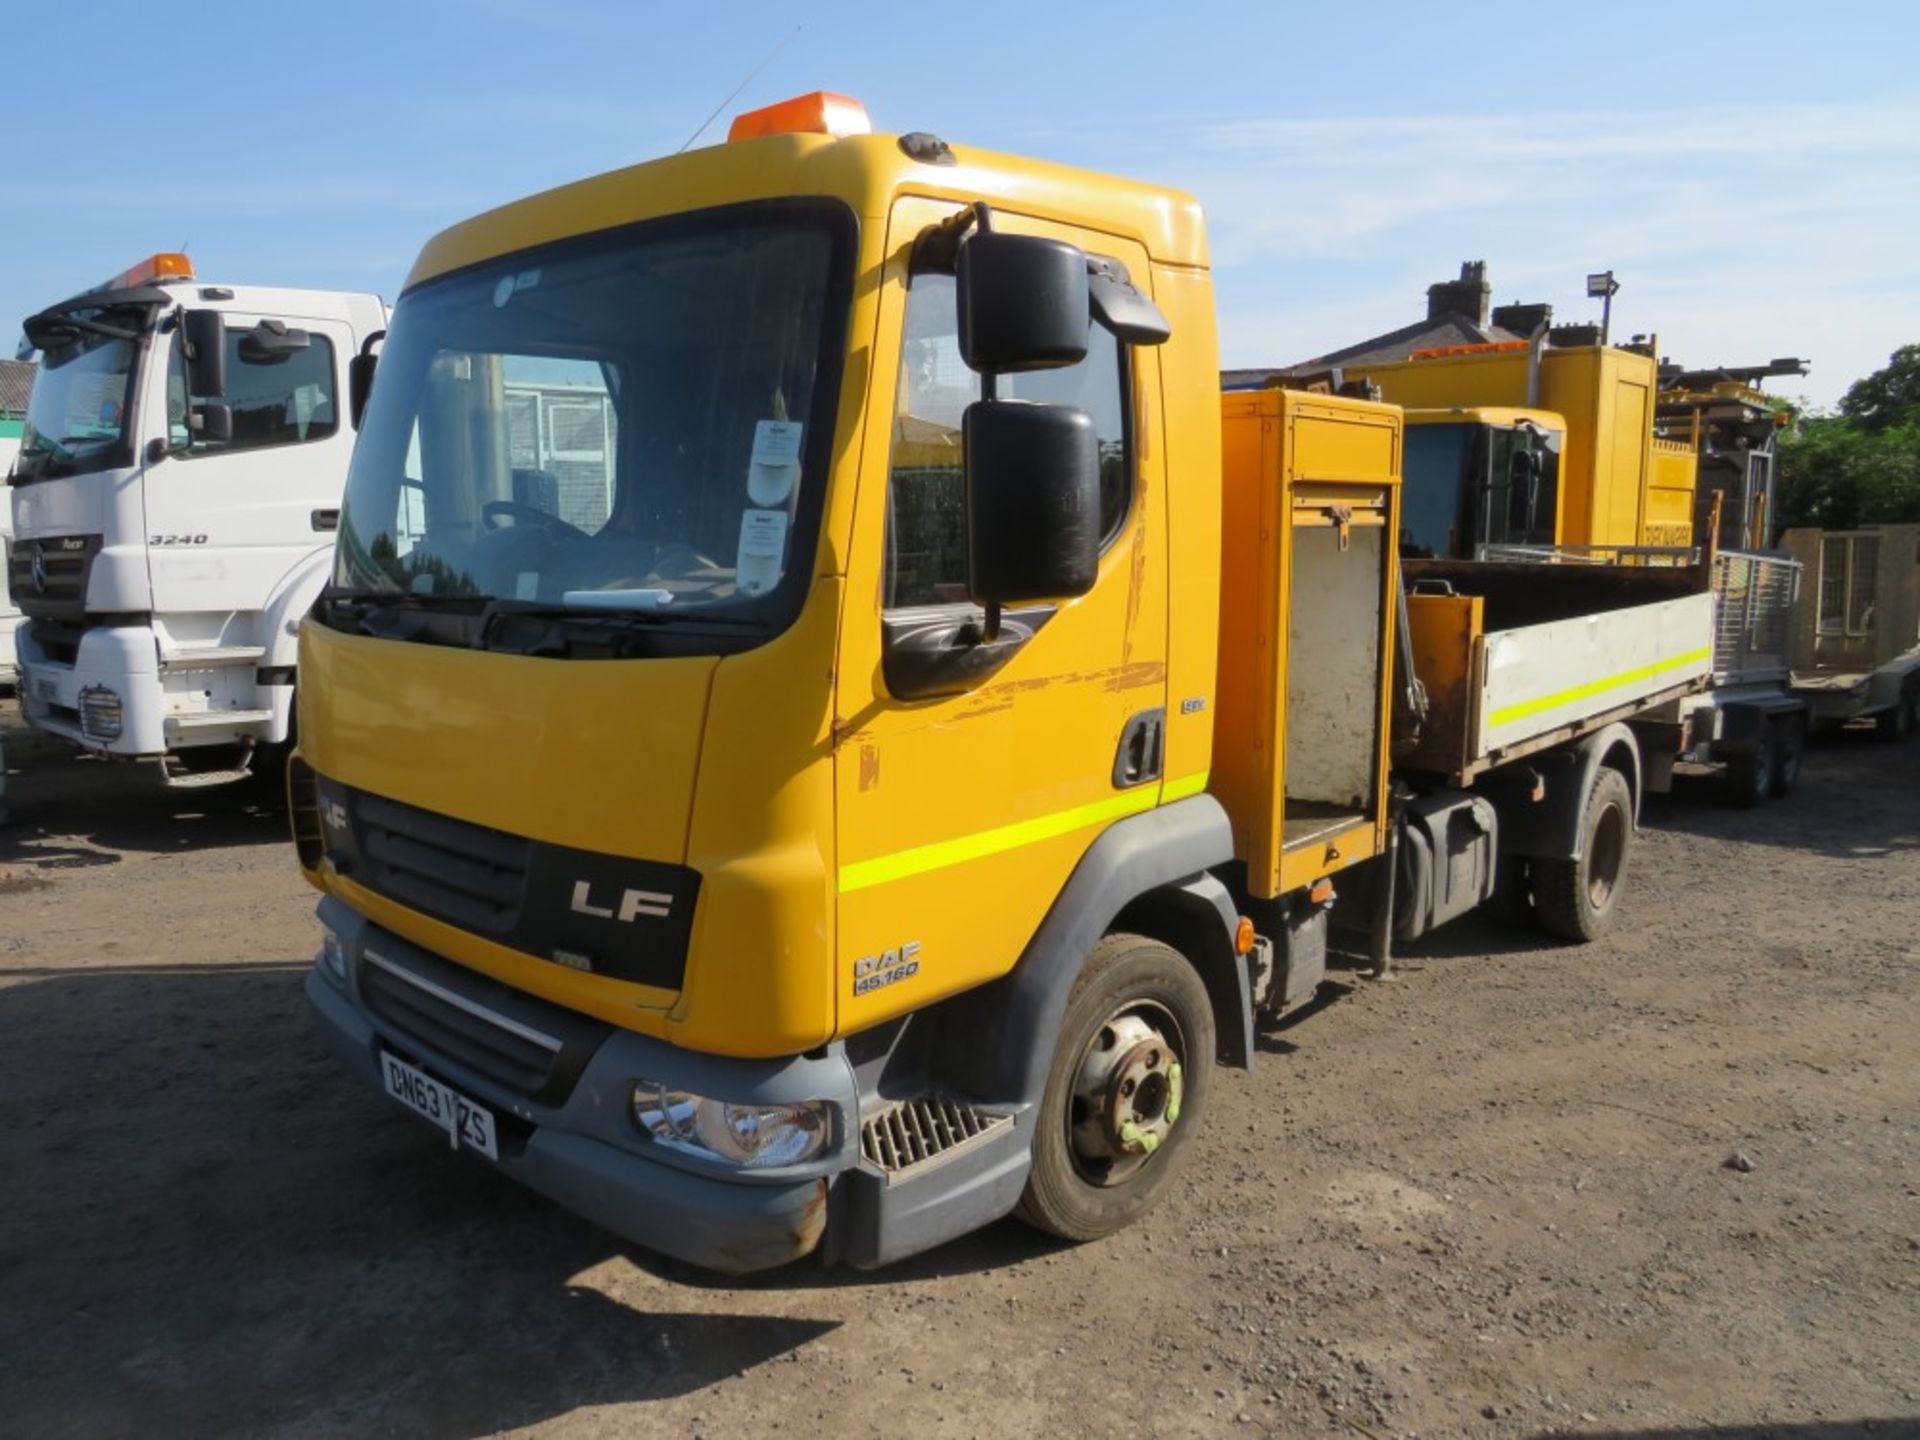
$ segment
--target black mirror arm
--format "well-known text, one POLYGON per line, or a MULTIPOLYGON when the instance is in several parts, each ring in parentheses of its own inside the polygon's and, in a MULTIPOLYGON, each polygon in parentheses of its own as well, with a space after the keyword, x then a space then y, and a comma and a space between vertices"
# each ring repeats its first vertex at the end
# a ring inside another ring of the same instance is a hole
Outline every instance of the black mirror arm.
POLYGON ((1125 274, 1110 262, 1089 257, 1089 300, 1095 319, 1113 333, 1121 343, 1135 345, 1160 345, 1171 336, 1171 324, 1155 303, 1136 288, 1125 274))
POLYGON ((1057 612, 1057 607, 1047 604, 1019 606, 1006 613, 999 634, 987 637, 979 612, 943 610, 898 613, 883 617, 882 675, 889 693, 899 700, 918 700, 963 693, 995 675, 1057 612))

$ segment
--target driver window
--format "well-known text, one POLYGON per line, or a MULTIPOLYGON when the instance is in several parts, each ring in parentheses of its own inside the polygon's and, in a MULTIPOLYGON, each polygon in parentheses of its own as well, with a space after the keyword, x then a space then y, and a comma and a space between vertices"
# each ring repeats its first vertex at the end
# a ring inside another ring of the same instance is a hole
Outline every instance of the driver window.
MULTIPOLYGON (((962 417, 967 406, 980 397, 980 377, 966 366, 959 351, 956 286, 953 275, 929 272, 912 276, 907 300, 889 477, 884 603, 887 609, 963 603, 967 600, 962 417)), ((1090 322, 1087 357, 1074 366, 998 377, 1000 393, 1006 397, 1079 406, 1092 416, 1099 442, 1103 547, 1119 533, 1131 502, 1126 351, 1107 328, 1090 322)))

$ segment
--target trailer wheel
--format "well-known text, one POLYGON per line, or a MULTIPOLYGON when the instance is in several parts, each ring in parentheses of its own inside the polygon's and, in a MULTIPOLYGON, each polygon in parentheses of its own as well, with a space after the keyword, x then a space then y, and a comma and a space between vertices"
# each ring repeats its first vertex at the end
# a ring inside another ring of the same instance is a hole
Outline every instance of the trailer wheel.
POLYGON ((1774 797, 1783 798, 1791 794, 1796 786, 1800 773, 1805 742, 1804 725, 1798 717, 1789 716, 1776 721, 1773 728, 1775 762, 1771 793, 1774 797))
POLYGON ((1207 988, 1188 960, 1166 944, 1129 933, 1103 937, 1088 959, 1070 997, 1051 1065, 1033 1144, 1029 1178, 1017 1212, 1028 1224, 1073 1242, 1097 1239, 1129 1225, 1152 1207, 1182 1165, 1189 1140, 1204 1118, 1215 1049, 1215 1021, 1207 988))
POLYGON ((1538 920, 1546 930, 1569 940, 1588 942, 1598 938, 1610 924, 1626 876, 1633 843, 1632 792, 1624 774, 1605 765, 1597 770, 1582 816, 1580 859, 1535 858, 1532 863, 1532 886, 1538 920))
POLYGON ((1899 741, 1908 738, 1920 724, 1920 686, 1910 686, 1905 688, 1894 706, 1878 715, 1875 720, 1876 732, 1880 738, 1890 741, 1899 741))
POLYGON ((1776 735, 1771 726, 1763 727, 1751 753, 1734 756, 1727 763, 1724 777, 1732 802, 1742 808, 1753 808, 1764 802, 1775 790, 1777 770, 1776 755, 1776 735))

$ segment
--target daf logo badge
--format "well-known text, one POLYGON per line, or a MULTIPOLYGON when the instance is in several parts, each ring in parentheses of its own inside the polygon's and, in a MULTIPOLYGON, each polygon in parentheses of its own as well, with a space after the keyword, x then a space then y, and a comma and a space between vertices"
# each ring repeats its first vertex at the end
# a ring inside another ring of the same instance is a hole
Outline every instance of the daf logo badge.
POLYGON ((36 593, 44 596, 48 583, 48 578, 44 545, 37 541, 32 548, 30 563, 30 574, 36 593))

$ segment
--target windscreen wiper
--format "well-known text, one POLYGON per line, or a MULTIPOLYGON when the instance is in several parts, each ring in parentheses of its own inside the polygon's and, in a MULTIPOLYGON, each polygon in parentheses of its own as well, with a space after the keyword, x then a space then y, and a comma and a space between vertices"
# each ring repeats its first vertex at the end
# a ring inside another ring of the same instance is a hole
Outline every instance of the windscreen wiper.
POLYGON ((694 633, 713 630, 759 630, 765 628, 759 620, 741 616, 715 615, 650 608, 617 609, 498 599, 491 601, 481 613, 478 632, 474 641, 476 648, 490 648, 504 626, 520 620, 536 621, 575 632, 640 631, 668 626, 694 633))

